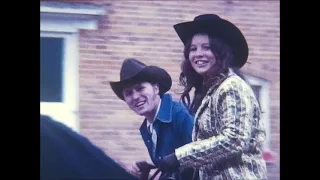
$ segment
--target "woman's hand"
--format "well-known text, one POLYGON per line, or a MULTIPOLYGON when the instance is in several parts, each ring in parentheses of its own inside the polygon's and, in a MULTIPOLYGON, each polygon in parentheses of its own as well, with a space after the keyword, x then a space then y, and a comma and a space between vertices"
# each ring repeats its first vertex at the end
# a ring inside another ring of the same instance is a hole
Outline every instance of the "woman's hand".
POLYGON ((175 153, 172 153, 168 155, 163 158, 159 165, 159 169, 162 171, 172 172, 177 170, 179 166, 179 161, 178 161, 176 156, 175 153))
POLYGON ((154 164, 149 163, 146 161, 137 161, 133 163, 131 169, 130 168, 130 173, 137 177, 141 179, 148 179, 149 174, 151 169, 157 168, 153 165, 154 164))

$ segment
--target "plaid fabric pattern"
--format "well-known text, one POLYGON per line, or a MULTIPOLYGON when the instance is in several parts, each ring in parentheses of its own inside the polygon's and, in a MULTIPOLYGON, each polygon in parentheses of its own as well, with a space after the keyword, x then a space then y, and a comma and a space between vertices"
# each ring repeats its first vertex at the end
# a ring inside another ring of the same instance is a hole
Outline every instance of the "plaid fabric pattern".
POLYGON ((240 179, 244 180, 267 179, 266 165, 262 155, 262 144, 265 138, 264 124, 260 119, 261 112, 259 105, 250 86, 243 81, 240 77, 236 75, 231 71, 222 83, 217 87, 213 87, 208 90, 207 94, 197 112, 195 116, 195 123, 193 131, 193 142, 178 148, 175 152, 182 168, 189 167, 194 167, 199 168, 199 175, 201 180, 240 179))

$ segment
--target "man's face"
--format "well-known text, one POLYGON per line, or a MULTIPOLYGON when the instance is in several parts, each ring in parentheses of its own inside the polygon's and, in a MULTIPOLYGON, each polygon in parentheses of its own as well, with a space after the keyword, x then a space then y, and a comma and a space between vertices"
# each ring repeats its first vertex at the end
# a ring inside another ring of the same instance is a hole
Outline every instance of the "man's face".
POLYGON ((142 82, 127 87, 123 89, 123 94, 125 102, 126 102, 130 109, 131 109, 138 114, 142 116, 149 117, 153 117, 156 113, 159 101, 159 98, 156 97, 159 96, 159 90, 158 85, 154 85, 148 82, 142 82))

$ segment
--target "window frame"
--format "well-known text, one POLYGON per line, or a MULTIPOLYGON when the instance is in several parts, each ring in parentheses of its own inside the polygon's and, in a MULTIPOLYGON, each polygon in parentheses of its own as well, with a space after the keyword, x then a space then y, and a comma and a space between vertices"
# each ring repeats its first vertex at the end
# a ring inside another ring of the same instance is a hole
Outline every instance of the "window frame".
POLYGON ((98 29, 98 19, 107 12, 104 6, 96 5, 92 5, 81 3, 50 2, 40 1, 40 37, 55 37, 64 39, 63 69, 62 73, 63 89, 63 98, 62 102, 53 103, 51 102, 40 102, 40 114, 48 115, 55 119, 67 125, 77 132, 80 132, 80 127, 78 115, 79 107, 79 36, 79 29, 94 30, 98 29))
POLYGON ((76 33, 49 32, 40 32, 40 37, 46 37, 63 38, 64 42, 63 49, 63 56, 62 63, 63 61, 62 74, 62 102, 40 102, 40 113, 52 116, 54 119, 59 120, 66 124, 76 131, 80 130, 79 129, 79 122, 77 118, 76 113, 78 110, 78 105, 79 77, 78 73, 79 69, 79 55, 77 41, 78 43, 78 37, 76 33))
POLYGON ((259 86, 261 87, 259 94, 259 100, 262 112, 262 119, 264 123, 266 131, 266 139, 263 145, 264 151, 270 151, 271 135, 271 125, 270 120, 271 122, 270 113, 270 103, 269 99, 270 95, 269 93, 270 87, 270 82, 266 80, 252 75, 246 74, 244 74, 244 76, 247 81, 250 85, 259 86))

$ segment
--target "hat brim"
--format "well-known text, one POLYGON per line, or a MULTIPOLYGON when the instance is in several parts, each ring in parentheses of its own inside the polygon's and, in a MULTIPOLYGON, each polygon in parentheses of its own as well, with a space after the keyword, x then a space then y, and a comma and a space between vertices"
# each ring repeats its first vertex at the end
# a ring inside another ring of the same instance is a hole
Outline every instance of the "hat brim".
POLYGON ((123 93, 123 89, 128 86, 141 82, 151 82, 158 83, 159 87, 160 94, 164 94, 166 92, 170 89, 172 85, 172 81, 171 77, 168 73, 168 72, 163 69, 156 66, 147 66, 134 76, 124 80, 118 81, 113 81, 109 82, 112 89, 117 96, 122 100, 124 100, 123 93))
POLYGON ((217 20, 210 20, 192 21, 180 23, 173 26, 184 45, 186 45, 187 41, 196 33, 206 33, 222 40, 226 42, 232 49, 234 53, 235 59, 230 65, 234 67, 242 67, 246 63, 248 56, 249 51, 247 42, 245 38, 239 29, 235 25, 228 21, 223 19, 217 20))

